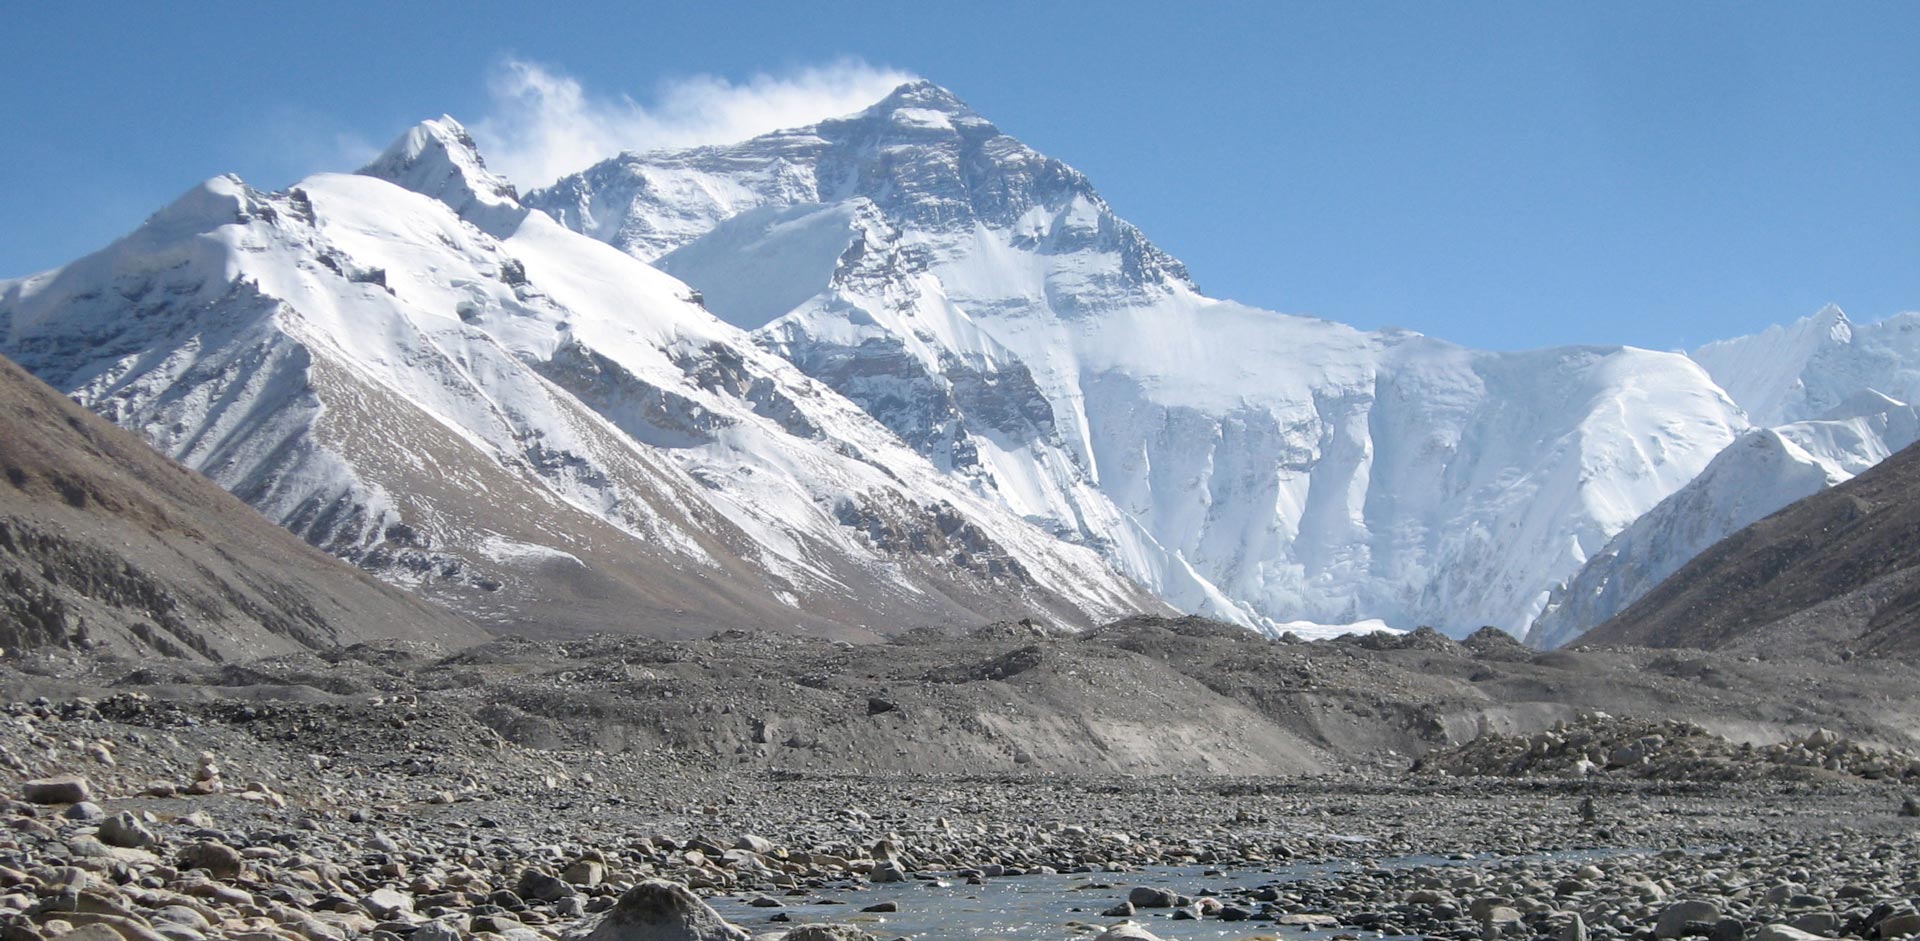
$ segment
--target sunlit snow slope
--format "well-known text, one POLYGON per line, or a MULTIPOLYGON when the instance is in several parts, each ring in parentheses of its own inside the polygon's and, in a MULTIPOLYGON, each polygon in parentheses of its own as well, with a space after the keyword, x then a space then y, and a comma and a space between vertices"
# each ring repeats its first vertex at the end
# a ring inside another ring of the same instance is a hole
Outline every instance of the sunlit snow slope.
POLYGON ((1920 312, 1903 313, 1871 324, 1853 324, 1838 307, 1829 306, 1816 314, 1790 325, 1772 327, 1758 334, 1707 344, 1692 355, 1751 417, 1755 424, 1772 425, 1819 418, 1863 392, 1872 391, 1905 403, 1920 402, 1920 312))

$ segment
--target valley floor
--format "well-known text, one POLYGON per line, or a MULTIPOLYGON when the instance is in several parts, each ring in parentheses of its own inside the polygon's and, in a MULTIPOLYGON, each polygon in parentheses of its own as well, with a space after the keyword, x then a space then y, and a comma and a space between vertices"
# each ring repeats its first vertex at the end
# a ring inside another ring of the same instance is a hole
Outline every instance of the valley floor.
MULTIPOLYGON (((1065 937, 1097 934, 1128 918, 1166 939, 1328 934, 1785 941, 1813 937, 1893 938, 1920 931, 1920 808, 1902 800, 1920 778, 1899 728, 1916 692, 1898 683, 1874 684, 1871 665, 1741 662, 1646 652, 1532 654, 1485 639, 1285 644, 1214 632, 1197 622, 1144 622, 1072 639, 1013 624, 964 640, 927 637, 865 648, 742 634, 676 644, 603 637, 568 645, 505 641, 453 654, 386 646, 220 667, 42 655, 0 665, 0 755, 23 798, 0 807, 0 929, 12 941, 90 932, 76 941, 505 939, 536 941, 614 925, 624 890, 648 878, 684 883, 755 934, 825 919, 883 937, 1065 937), (1757 678, 1807 692, 1802 719, 1842 726, 1882 720, 1856 743, 1836 733, 1799 734, 1740 695, 1757 678), (1614 683, 1617 718, 1518 693, 1552 684, 1577 698, 1599 694, 1556 673, 1556 655, 1614 683), (994 902, 1021 887, 1031 915, 1017 926, 987 924, 994 902), (1739 719, 1792 745, 1744 748, 1715 731, 1739 719), (1826 691, 1850 674, 1860 703, 1826 691), (1459 731, 1470 702, 1484 729, 1459 731)), ((596 941, 661 936, 607 929, 596 941)))

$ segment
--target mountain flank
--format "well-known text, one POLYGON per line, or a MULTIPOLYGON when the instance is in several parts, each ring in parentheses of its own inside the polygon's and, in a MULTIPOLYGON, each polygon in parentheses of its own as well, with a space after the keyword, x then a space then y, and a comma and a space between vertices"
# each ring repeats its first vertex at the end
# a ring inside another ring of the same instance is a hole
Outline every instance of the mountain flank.
POLYGON ((1920 653, 1920 446, 1909 446, 1858 477, 1799 501, 1715 544, 1631 607, 1585 636, 1586 643, 1741 650, 1768 655, 1784 653, 1914 656, 1920 653))
POLYGON ((155 654, 218 662, 380 638, 458 645, 481 640, 484 632, 453 614, 396 590, 308 546, 214 484, 64 397, 8 360, 0 359, 0 593, 0 643, 8 647, 105 648, 136 656, 155 654))

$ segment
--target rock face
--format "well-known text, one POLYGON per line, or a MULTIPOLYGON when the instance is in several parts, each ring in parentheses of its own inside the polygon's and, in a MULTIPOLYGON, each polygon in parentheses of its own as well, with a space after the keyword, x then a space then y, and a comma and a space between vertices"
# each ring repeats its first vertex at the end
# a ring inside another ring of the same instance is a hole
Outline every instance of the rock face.
POLYGON ((1214 300, 1199 293, 1183 267, 1116 214, 1082 174, 1010 137, 942 88, 915 82, 861 114, 718 148, 622 155, 525 198, 566 225, 653 262, 699 289, 714 311, 861 407, 948 474, 1065 539, 1092 548, 1179 608, 1279 632, 1379 619, 1396 628, 1431 624, 1458 636, 1486 624, 1523 633, 1548 596, 1615 533, 1691 478, 1747 424, 1731 401, 1686 357, 1618 347, 1481 354, 1401 331, 1372 333, 1214 300))
POLYGON ((5 359, 0 359, 0 540, 0 647, 13 648, 107 646, 124 654, 219 659, 342 644, 385 636, 454 645, 477 641, 484 632, 444 610, 407 596, 309 548, 212 483, 155 452, 141 440, 88 412, 5 359))
POLYGON ((1585 637, 1588 643, 1743 650, 1766 654, 1845 651, 1902 656, 1920 655, 1920 446, 1910 446, 1862 475, 1789 506, 1717 543, 1632 606, 1585 637))
POLYGON ((0 349, 58 389, 210 478, 312 544, 495 626, 549 634, 620 628, 684 636, 748 625, 857 637, 918 626, 969 624, 1039 612, 1069 624, 1165 607, 1087 548, 1069 544, 946 476, 863 411, 702 309, 688 286, 520 205, 451 119, 422 123, 358 175, 319 175, 280 192, 260 192, 229 176, 201 184, 118 243, 56 271, 0 285, 0 349))
POLYGON ((589 931, 579 935, 580 941, 747 941, 748 932, 726 922, 707 904, 681 884, 655 880, 643 882, 622 893, 614 907, 589 931))

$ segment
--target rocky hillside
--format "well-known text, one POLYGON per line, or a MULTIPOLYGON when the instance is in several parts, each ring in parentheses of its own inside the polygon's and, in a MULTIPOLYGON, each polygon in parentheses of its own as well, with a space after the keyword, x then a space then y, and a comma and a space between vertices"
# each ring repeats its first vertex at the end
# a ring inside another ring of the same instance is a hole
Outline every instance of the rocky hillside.
POLYGON ((209 481, 160 455, 138 438, 98 418, 4 359, 0 359, 0 573, 0 646, 103 649, 134 657, 155 655, 219 661, 386 637, 457 644, 479 640, 485 633, 449 612, 397 591, 302 543, 209 481))
POLYGON ((1585 636, 1588 643, 1724 649, 1769 655, 1790 652, 1888 655, 1906 657, 1920 656, 1920 447, 1910 446, 1854 479, 1805 499, 1717 543, 1631 607, 1585 636))

